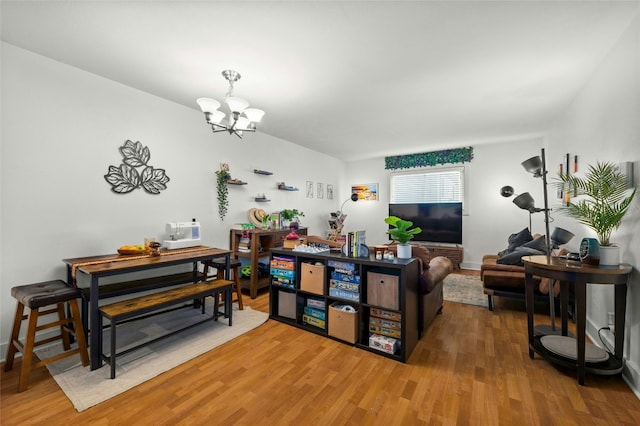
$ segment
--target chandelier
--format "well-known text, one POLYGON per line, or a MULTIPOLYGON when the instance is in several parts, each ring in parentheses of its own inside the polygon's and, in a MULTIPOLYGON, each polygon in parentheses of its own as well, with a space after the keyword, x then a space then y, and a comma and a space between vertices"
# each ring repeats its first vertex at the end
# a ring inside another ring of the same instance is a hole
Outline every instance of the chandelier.
POLYGON ((225 101, 230 111, 227 119, 225 113, 219 110, 221 103, 214 99, 208 98, 198 98, 197 102, 205 116, 207 123, 211 125, 213 133, 224 131, 242 138, 244 132, 256 132, 256 123, 260 122, 265 113, 262 109, 248 108, 249 104, 246 100, 233 96, 233 84, 242 77, 237 71, 231 70, 226 70, 222 72, 223 77, 229 82, 229 88, 225 96, 225 101))

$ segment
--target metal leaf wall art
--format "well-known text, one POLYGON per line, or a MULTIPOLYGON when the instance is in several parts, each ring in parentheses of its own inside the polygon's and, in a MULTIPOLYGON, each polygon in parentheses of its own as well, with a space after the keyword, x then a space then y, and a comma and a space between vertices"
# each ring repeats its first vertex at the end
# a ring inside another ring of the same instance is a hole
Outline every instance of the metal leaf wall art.
POLYGON ((125 194, 139 188, 143 188, 148 193, 155 195, 166 189, 166 185, 171 179, 165 174, 165 170, 148 165, 150 158, 150 152, 148 147, 144 146, 138 141, 134 142, 127 140, 123 146, 119 147, 119 151, 123 157, 123 161, 121 165, 117 166, 109 166, 108 172, 104 177, 107 182, 112 186, 111 190, 116 193, 121 194, 125 194))

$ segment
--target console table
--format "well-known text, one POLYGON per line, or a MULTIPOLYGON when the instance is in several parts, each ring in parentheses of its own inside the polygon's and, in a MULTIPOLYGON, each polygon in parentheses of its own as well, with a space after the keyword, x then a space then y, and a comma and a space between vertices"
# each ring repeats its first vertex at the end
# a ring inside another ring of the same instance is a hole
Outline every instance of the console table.
POLYGON ((627 285, 633 268, 627 264, 621 264, 617 266, 597 266, 589 265, 559 257, 535 256, 523 256, 525 270, 527 319, 528 325, 529 357, 533 359, 534 352, 553 362, 568 367, 577 368, 577 380, 580 385, 584 385, 586 371, 596 374, 612 375, 621 373, 623 367, 622 360, 623 352, 627 285), (562 336, 567 336, 567 308, 569 285, 574 284, 575 298, 577 359, 567 358, 549 350, 541 343, 541 336, 534 335, 534 289, 535 285, 534 276, 544 277, 560 281, 560 299, 562 307, 562 336), (596 362, 585 362, 586 292, 587 284, 615 285, 615 343, 614 354, 609 356, 607 360, 596 362))
MULTIPOLYGON (((193 264, 193 271, 189 272, 135 280, 123 283, 109 284, 104 287, 110 287, 108 296, 112 296, 143 291, 156 288, 202 281, 206 279, 206 275, 197 271, 197 263, 224 257, 226 258, 226 277, 229 277, 230 252, 227 250, 202 246, 188 248, 162 251, 160 256, 140 255, 132 255, 128 256, 116 254, 68 259, 62 259, 67 266, 67 281, 69 285, 76 286, 76 273, 87 275, 91 283, 87 294, 89 301, 89 306, 83 296, 83 324, 86 333, 89 329, 101 323, 99 308, 99 298, 107 295, 100 289, 99 282, 101 278, 141 271, 186 264, 193 264)), ((102 366, 102 333, 92 329, 89 338, 91 371, 102 366)))

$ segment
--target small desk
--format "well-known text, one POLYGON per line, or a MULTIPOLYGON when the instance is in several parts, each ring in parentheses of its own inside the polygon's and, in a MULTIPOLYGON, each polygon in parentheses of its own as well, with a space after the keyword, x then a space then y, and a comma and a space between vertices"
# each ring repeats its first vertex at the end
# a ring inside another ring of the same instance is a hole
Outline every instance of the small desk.
MULTIPOLYGON (((76 286, 75 273, 87 274, 90 280, 88 313, 83 308, 83 324, 85 328, 85 332, 95 325, 100 324, 99 299, 99 280, 104 277, 191 263, 193 264, 193 272, 189 277, 173 282, 166 280, 157 286, 166 286, 206 280, 206 276, 197 272, 197 263, 211 260, 222 257, 226 258, 226 278, 229 274, 230 251, 221 249, 202 246, 162 251, 160 256, 140 255, 127 256, 116 254, 68 259, 62 259, 67 266, 67 281, 69 285, 76 286)), ((89 342, 91 370, 94 370, 102 366, 102 332, 95 332, 92 328, 89 342)), ((149 287, 140 289, 133 285, 121 294, 151 289, 149 287)))
POLYGON ((529 357, 533 359, 535 351, 547 359, 564 366, 577 368, 577 377, 579 385, 584 385, 586 371, 597 374, 611 375, 620 373, 622 369, 627 285, 633 268, 627 264, 603 267, 584 264, 559 257, 535 256, 523 256, 525 271, 527 319, 528 325, 529 357), (533 320, 534 310, 534 275, 559 280, 561 290, 560 294, 562 309, 562 335, 567 337, 567 308, 569 284, 574 283, 575 298, 577 347, 577 360, 566 358, 549 351, 541 344, 539 336, 535 336, 533 320), (606 361, 595 363, 585 363, 586 292, 587 283, 615 285, 615 342, 614 354, 606 361))

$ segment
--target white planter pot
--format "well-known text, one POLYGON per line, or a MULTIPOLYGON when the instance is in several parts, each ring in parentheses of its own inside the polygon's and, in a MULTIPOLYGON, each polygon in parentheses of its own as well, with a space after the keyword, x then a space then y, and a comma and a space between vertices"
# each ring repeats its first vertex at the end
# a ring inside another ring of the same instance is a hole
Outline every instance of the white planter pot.
POLYGON ((411 258, 412 250, 410 245, 408 244, 398 244, 397 249, 397 258, 403 259, 407 259, 411 258))
POLYGON ((599 253, 600 259, 599 264, 602 266, 618 266, 620 263, 620 250, 618 246, 613 245, 611 246, 599 246, 599 253))

